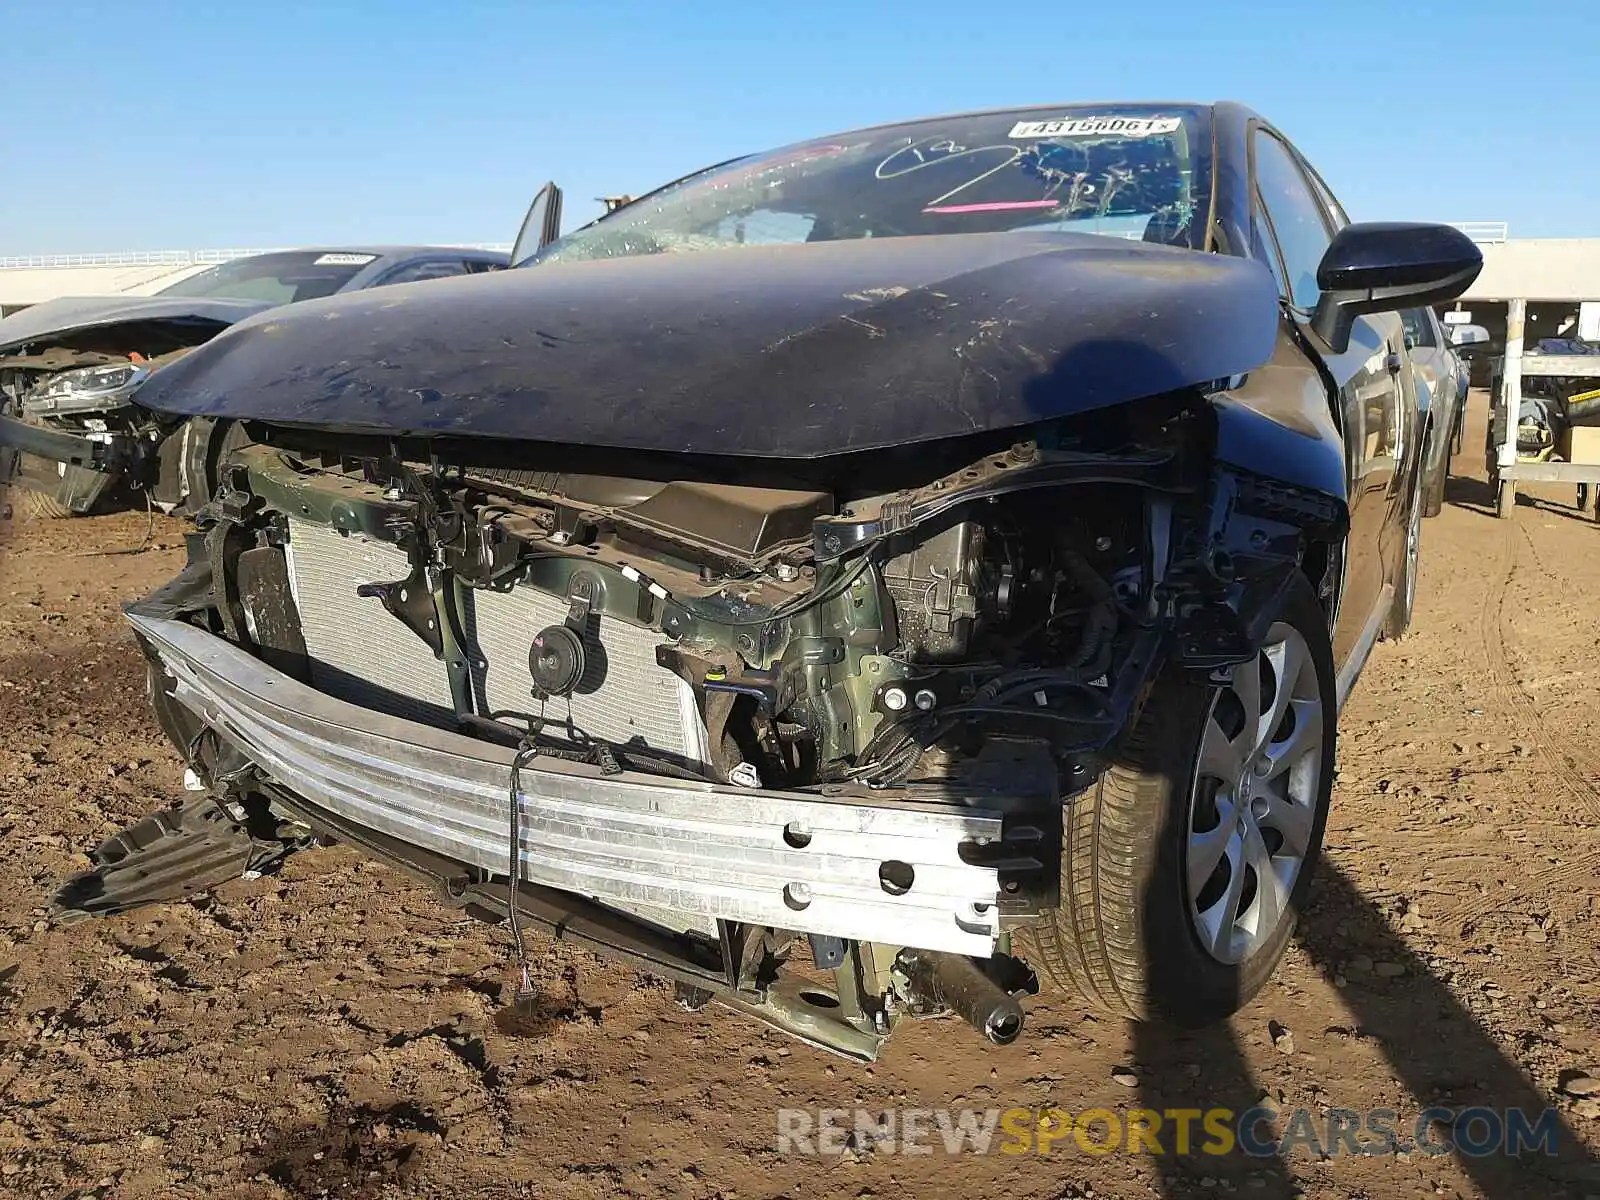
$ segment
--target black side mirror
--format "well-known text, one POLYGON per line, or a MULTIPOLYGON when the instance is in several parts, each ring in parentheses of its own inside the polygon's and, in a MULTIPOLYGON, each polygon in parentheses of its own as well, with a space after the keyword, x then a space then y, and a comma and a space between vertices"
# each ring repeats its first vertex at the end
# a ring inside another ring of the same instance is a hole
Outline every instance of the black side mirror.
POLYGON ((1481 251, 1465 234, 1450 226, 1415 223, 1359 223, 1346 226, 1335 236, 1318 267, 1317 281, 1322 293, 1311 321, 1311 328, 1338 354, 1347 349, 1352 326, 1356 316, 1436 303, 1456 298, 1474 281, 1482 267, 1481 251))

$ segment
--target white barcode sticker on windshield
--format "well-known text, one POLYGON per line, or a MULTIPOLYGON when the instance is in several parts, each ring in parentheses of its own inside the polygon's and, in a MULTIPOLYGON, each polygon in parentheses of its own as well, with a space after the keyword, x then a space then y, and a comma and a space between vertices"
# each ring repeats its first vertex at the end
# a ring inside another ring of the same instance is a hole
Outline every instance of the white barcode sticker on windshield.
POLYGON ((377 255, 341 252, 334 252, 320 255, 315 259, 313 265, 363 266, 375 261, 377 255))
POLYGON ((1015 124, 1008 135, 1010 139, 1032 139, 1048 137, 1145 137, 1176 132, 1182 126, 1182 119, 1177 117, 1094 116, 1090 117, 1060 118, 1042 121, 1023 121, 1015 124))

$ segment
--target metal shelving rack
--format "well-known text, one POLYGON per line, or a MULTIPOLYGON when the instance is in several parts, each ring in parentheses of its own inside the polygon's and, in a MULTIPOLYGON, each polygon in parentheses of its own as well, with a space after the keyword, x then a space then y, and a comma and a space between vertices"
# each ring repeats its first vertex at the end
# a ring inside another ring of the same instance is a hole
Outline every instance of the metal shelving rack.
MULTIPOLYGON (((1510 516, 1514 508, 1517 482, 1550 482, 1571 483, 1579 486, 1580 505, 1600 493, 1600 464, 1518 461, 1516 442, 1518 417, 1522 400, 1522 379, 1526 376, 1600 377, 1600 355, 1561 356, 1547 355, 1524 356, 1526 299, 1515 299, 1508 302, 1506 347, 1497 387, 1491 393, 1491 402, 1501 415, 1502 442, 1496 447, 1491 476, 1497 491, 1497 515, 1502 518, 1510 516)), ((1600 521, 1600 504, 1596 505, 1596 519, 1600 521)))

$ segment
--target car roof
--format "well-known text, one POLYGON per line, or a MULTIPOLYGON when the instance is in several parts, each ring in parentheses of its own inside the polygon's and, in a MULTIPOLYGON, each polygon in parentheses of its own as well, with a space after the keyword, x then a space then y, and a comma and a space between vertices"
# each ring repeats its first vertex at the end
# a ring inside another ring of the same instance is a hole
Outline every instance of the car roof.
POLYGON ((477 247, 427 244, 409 245, 338 244, 334 245, 316 245, 288 248, 245 257, 262 258, 283 254, 324 254, 337 253, 371 255, 378 258, 411 257, 435 254, 466 255, 491 259, 501 259, 507 257, 505 252, 477 247))
MULTIPOLYGON (((866 133, 893 127, 932 123, 963 118, 973 118, 1014 113, 1039 112, 1064 108, 1077 109, 1180 108, 1197 110, 1204 113, 1226 106, 1249 112, 1245 106, 1230 101, 1189 101, 1166 99, 1125 99, 1119 100, 1069 100, 1011 104, 981 109, 945 112, 897 119, 804 139, 810 141, 852 133, 866 133)), ((767 147, 752 153, 759 153, 782 147, 767 147)))

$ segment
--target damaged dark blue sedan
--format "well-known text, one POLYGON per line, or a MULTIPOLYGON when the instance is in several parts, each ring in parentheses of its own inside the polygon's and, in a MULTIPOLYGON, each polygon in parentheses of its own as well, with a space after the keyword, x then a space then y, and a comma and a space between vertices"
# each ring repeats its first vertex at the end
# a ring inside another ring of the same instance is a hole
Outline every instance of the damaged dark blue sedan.
POLYGON ((138 403, 173 419, 224 422, 239 430, 180 577, 128 611, 147 656, 158 719, 189 762, 194 803, 130 831, 57 898, 62 913, 106 912, 208 882, 328 838, 349 840, 434 882, 446 900, 513 927, 534 923, 673 979, 689 1005, 715 1000, 839 1053, 871 1059, 898 1020, 954 1011, 993 1043, 1019 1036, 1025 996, 1042 982, 1124 1015, 1193 1024, 1224 1018, 1258 990, 1283 953, 1315 867, 1330 798, 1337 714, 1376 639, 1406 630, 1417 573, 1420 465, 1429 416, 1409 366, 1399 309, 1457 296, 1480 269, 1475 246, 1444 226, 1349 223, 1330 190, 1281 133, 1238 105, 1133 104, 964 114, 838 134, 697 172, 530 253, 523 270, 295 305, 246 320, 148 379, 138 403), (182 851, 184 872, 150 869, 182 851))

